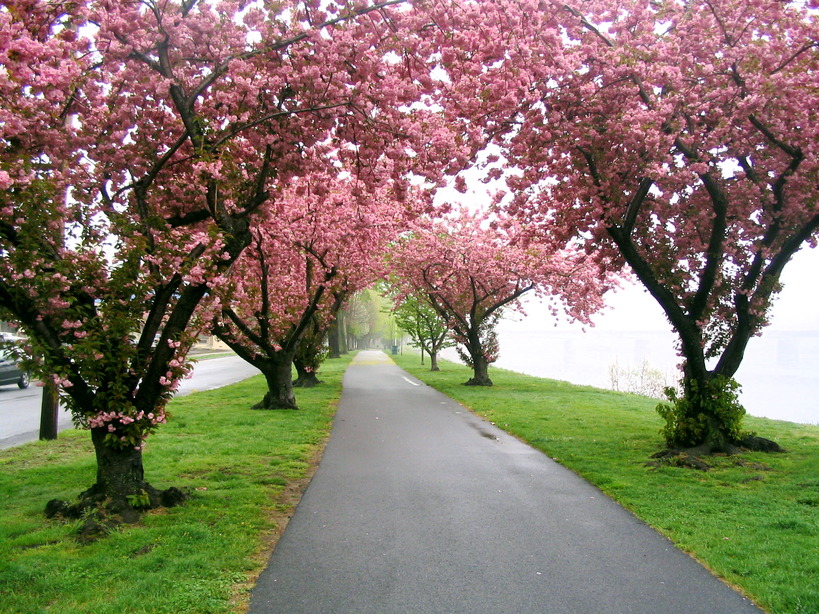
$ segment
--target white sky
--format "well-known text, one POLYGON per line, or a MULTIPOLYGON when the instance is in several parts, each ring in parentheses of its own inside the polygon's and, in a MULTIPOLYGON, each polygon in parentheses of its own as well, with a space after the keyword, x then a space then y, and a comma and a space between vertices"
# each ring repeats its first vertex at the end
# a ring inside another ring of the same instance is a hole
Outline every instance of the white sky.
MULTIPOLYGON (((819 249, 803 248, 786 266, 782 275, 783 289, 774 303, 771 312, 771 324, 764 330, 791 331, 819 331, 819 249)), ((619 331, 634 331, 671 330, 657 302, 638 284, 628 284, 607 296, 607 308, 593 317, 594 330, 619 331)), ((555 328, 555 319, 536 302, 527 301, 525 321, 512 325, 534 330, 548 330, 555 328)), ((557 329, 581 330, 583 325, 557 322, 557 329)), ((511 319, 520 320, 520 316, 515 316, 511 319)))
MULTIPOLYGON (((803 248, 785 267, 782 275, 783 289, 774 303, 771 312, 771 323, 766 330, 782 330, 819 331, 819 266, 819 249, 803 248)), ((603 330, 669 330, 669 325, 656 301, 640 286, 625 286, 616 292, 609 295, 608 302, 610 308, 594 318, 595 328, 603 330)), ((530 316, 535 316, 535 309, 529 309, 530 316)))

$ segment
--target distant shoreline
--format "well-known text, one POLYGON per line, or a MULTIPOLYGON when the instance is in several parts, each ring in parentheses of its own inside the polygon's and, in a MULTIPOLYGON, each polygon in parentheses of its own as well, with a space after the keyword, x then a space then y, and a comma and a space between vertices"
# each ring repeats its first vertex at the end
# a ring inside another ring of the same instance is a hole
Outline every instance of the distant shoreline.
MULTIPOLYGON (((585 331, 562 328, 526 330, 520 323, 504 323, 499 327, 500 355, 494 366, 524 374, 612 390, 609 367, 616 364, 624 368, 636 368, 643 364, 666 375, 669 385, 677 381, 679 359, 674 349, 676 337, 671 331, 643 330, 606 330, 590 328, 585 331)), ((813 425, 819 423, 819 330, 770 330, 750 340, 744 361, 735 377, 743 388, 739 398, 750 415, 813 425)), ((443 357, 459 363, 455 349, 444 351, 443 357)))

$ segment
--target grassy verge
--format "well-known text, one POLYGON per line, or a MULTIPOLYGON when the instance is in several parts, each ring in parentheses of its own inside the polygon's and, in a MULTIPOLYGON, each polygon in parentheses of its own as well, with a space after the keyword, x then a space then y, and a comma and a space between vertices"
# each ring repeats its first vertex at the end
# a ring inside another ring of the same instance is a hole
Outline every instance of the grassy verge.
POLYGON ((393 357, 402 368, 567 466, 603 490, 773 614, 819 614, 819 427, 748 417, 746 427, 774 440, 788 450, 785 454, 748 453, 735 457, 714 457, 711 470, 704 472, 671 466, 653 467, 645 465, 651 454, 661 449, 661 418, 655 413, 656 400, 512 373, 498 369, 491 370, 494 388, 463 387, 471 372, 465 367, 442 361, 442 372, 432 373, 413 355, 393 357))
POLYGON ((159 488, 175 486, 190 490, 191 496, 184 506, 146 514, 138 524, 122 528, 94 544, 80 545, 74 539, 77 524, 46 520, 43 515, 44 504, 51 498, 71 499, 93 483, 95 467, 90 438, 86 432, 65 431, 56 442, 36 442, 0 452, 0 612, 17 613, 216 613, 245 611, 253 581, 265 565, 275 539, 294 506, 328 434, 341 390, 341 378, 349 359, 327 360, 320 373, 324 386, 296 391, 301 411, 252 411, 247 409, 264 395, 264 379, 260 376, 234 386, 175 399, 169 408, 173 418, 148 443, 144 457, 147 480, 159 488))

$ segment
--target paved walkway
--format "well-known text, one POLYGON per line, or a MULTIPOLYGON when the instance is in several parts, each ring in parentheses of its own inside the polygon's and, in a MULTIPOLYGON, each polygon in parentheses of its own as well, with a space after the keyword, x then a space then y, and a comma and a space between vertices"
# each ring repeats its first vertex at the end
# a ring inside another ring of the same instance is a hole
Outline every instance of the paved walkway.
POLYGON ((654 531, 573 473, 468 412, 452 400, 415 380, 380 352, 360 352, 345 374, 344 391, 331 438, 320 466, 252 594, 250 614, 434 613, 495 614, 740 614, 761 612, 654 531))

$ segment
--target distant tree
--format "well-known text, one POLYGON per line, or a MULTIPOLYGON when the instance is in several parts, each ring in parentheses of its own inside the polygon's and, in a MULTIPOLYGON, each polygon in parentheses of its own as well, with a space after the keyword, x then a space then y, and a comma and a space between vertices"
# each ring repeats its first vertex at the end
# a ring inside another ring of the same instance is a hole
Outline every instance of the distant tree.
MULTIPOLYGON (((367 347, 373 342, 390 338, 388 318, 385 309, 385 300, 371 287, 367 287, 351 296, 343 311, 348 340, 348 347, 355 349, 367 347)), ((387 245, 382 243, 382 250, 378 252, 379 259, 387 245)), ((392 238, 398 233, 393 233, 392 238)))
POLYGON ((410 336, 413 345, 421 349, 422 353, 426 352, 430 358, 430 371, 439 371, 438 358, 440 351, 446 348, 456 346, 446 321, 424 296, 412 295, 407 295, 393 308, 393 315, 399 328, 404 331, 410 336))

